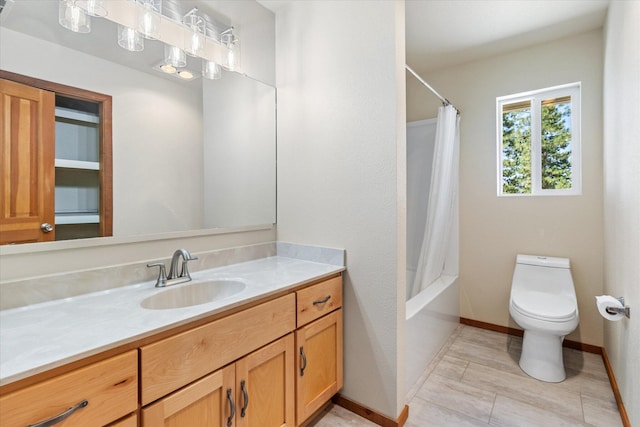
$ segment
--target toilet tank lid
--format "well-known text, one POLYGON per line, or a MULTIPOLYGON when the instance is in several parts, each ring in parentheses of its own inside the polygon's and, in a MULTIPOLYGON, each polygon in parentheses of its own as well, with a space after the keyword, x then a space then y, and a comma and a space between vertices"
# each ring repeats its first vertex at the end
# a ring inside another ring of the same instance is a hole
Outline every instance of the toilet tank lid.
POLYGON ((556 268, 570 268, 570 260, 567 258, 550 257, 544 256, 528 255, 518 254, 516 262, 518 264, 522 264, 538 266, 556 268))

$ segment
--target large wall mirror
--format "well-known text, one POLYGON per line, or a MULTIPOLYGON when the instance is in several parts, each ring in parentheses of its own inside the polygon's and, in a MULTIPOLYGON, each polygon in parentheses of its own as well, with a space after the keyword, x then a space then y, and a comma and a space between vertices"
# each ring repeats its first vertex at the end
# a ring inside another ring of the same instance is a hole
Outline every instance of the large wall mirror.
MULTIPOLYGON (((224 71, 220 80, 207 80, 199 77, 187 82, 154 70, 163 57, 164 44, 153 40, 145 40, 144 52, 130 52, 118 47, 116 25, 106 20, 93 18, 91 33, 85 34, 72 33, 58 25, 58 0, 7 0, 5 9, 0 14, 0 69, 61 84, 110 95, 112 100, 113 216, 113 237, 130 236, 169 232, 272 224, 276 222, 276 92, 274 87, 242 74, 224 71)), ((189 57, 187 66, 199 74, 202 66, 198 59, 189 57)), ((189 1, 189 6, 200 4, 208 2, 189 1)))

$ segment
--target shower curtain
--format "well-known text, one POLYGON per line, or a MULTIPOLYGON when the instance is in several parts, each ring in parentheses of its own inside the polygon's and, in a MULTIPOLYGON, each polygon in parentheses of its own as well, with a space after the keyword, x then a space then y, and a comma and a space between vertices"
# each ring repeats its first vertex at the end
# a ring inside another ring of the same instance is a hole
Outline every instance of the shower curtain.
POLYGON ((452 105, 439 107, 437 119, 435 145, 427 214, 427 221, 416 273, 411 289, 411 297, 415 296, 432 283, 441 275, 444 269, 449 246, 449 238, 453 221, 455 204, 458 188, 459 138, 459 118, 456 110, 452 105))

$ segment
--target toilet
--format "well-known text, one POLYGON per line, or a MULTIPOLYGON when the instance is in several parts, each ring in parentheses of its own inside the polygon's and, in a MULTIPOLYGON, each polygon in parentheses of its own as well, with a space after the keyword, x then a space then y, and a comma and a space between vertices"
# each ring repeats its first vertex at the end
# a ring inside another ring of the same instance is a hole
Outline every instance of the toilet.
POLYGON ((566 377, 563 361, 562 344, 564 337, 577 327, 579 318, 576 295, 570 269, 570 259, 528 255, 518 255, 513 275, 510 298, 509 311, 515 322, 524 329, 524 334, 519 365, 522 370, 533 378, 548 382, 562 382, 566 377))

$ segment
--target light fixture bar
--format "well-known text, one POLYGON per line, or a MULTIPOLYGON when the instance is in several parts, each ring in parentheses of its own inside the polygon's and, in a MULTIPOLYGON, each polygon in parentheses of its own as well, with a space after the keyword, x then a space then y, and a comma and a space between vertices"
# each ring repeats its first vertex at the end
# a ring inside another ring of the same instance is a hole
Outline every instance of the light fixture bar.
MULTIPOLYGON (((137 28, 137 18, 142 10, 142 6, 139 3, 130 1, 109 1, 104 3, 107 10, 107 15, 103 18, 115 23, 132 28, 137 28)), ((172 46, 182 46, 186 37, 193 31, 181 23, 162 15, 161 17, 159 35, 157 40, 172 46)), ((205 60, 215 62, 219 64, 227 64, 229 53, 229 49, 218 41, 208 36, 204 40, 205 44, 200 57, 205 60)))

